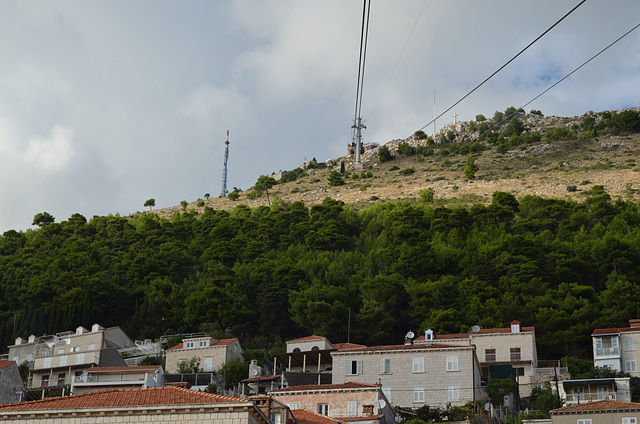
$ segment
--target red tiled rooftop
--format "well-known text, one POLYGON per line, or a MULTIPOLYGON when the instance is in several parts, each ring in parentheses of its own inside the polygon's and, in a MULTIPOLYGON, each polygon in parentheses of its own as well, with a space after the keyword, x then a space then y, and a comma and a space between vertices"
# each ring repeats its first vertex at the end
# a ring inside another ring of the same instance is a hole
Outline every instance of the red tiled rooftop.
POLYGON ((365 347, 346 349, 340 351, 332 352, 332 354, 353 353, 359 352, 380 351, 405 350, 445 349, 449 348, 462 349, 469 348, 469 346, 463 345, 436 344, 431 344, 419 343, 421 344, 399 345, 388 345, 365 347))
POLYGON ((614 333, 640 331, 640 327, 622 327, 624 328, 619 328, 599 329, 595 329, 592 334, 593 335, 610 334, 614 333))
POLYGON ((346 382, 348 383, 336 384, 306 385, 295 386, 279 389, 274 390, 269 393, 271 393, 298 391, 311 391, 334 390, 364 389, 374 388, 378 388, 380 386, 376 385, 354 382, 346 382))
POLYGON ((640 410, 640 403, 620 401, 616 400, 603 400, 597 401, 574 405, 550 411, 553 414, 558 414, 584 411, 595 412, 602 411, 629 410, 640 410))
POLYGON ((0 361, 0 370, 2 370, 13 364, 15 364, 15 361, 0 361))
POLYGON ((368 422, 376 420, 378 420, 384 417, 383 415, 369 415, 371 416, 361 417, 337 417, 335 418, 341 422, 357 422, 361 421, 368 422))
POLYGON ((350 349, 355 348, 364 347, 368 347, 365 345, 357 344, 346 342, 348 343, 342 343, 334 344, 334 347, 338 350, 350 349))
MULTIPOLYGON (((454 339, 458 339, 469 338, 471 334, 477 335, 492 334, 507 334, 512 333, 510 328, 494 328, 490 329, 481 329, 476 332, 453 334, 434 334, 434 340, 454 339)), ((521 327, 520 333, 526 333, 533 332, 535 327, 532 326, 528 327, 521 327)), ((418 340, 425 341, 425 335, 423 334, 414 340, 418 340)), ((517 332, 512 334, 518 334, 517 332)))
POLYGON ((298 409, 291 411, 297 423, 302 424, 339 424, 339 422, 333 419, 323 415, 308 410, 302 409, 298 409))
POLYGON ((326 339, 326 337, 314 335, 309 335, 311 336, 307 336, 295 339, 289 340, 288 339, 287 343, 295 342, 299 342, 313 340, 319 340, 326 339))
POLYGON ((125 389, 93 392, 85 394, 43 399, 39 400, 12 404, 0 405, 0 411, 19 410, 70 409, 83 408, 120 407, 147 406, 172 405, 225 403, 248 402, 248 400, 174 387, 164 387, 160 388, 136 389, 125 389))

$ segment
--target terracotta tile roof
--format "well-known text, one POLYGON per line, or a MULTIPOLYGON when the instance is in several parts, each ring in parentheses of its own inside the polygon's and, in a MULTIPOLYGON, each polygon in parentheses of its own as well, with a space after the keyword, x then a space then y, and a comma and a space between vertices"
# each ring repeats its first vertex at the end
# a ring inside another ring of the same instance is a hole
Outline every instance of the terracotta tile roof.
POLYGON ((174 387, 162 387, 160 388, 134 389, 125 389, 94 392, 78 395, 51 398, 19 403, 0 405, 0 411, 19 410, 70 409, 83 408, 120 407, 170 405, 199 404, 248 402, 248 400, 174 387))
POLYGON ((344 350, 332 352, 332 355, 336 354, 378 351, 405 350, 445 349, 449 348, 462 349, 468 349, 470 346, 462 345, 437 344, 419 343, 421 344, 401 345, 387 345, 366 347, 345 349, 344 350))
POLYGON ((294 410, 291 411, 297 423, 302 424, 340 424, 340 422, 331 418, 308 410, 302 409, 294 410))
POLYGON ((0 370, 2 370, 8 367, 13 364, 16 364, 15 361, 0 361, 0 370))
MULTIPOLYGON (((455 339, 459 339, 468 338, 472 335, 497 334, 507 334, 511 333, 511 328, 494 328, 492 329, 481 329, 477 332, 464 333, 456 334, 434 334, 434 340, 455 339)), ((528 327, 521 327, 520 333, 528 333, 534 331, 535 327, 532 326, 528 327)), ((424 341, 425 339, 424 333, 414 340, 419 340, 424 341)))
POLYGON ((593 335, 610 334, 614 333, 627 332, 636 332, 640 331, 640 328, 636 327, 622 327, 624 328, 619 328, 599 329, 595 329, 592 334, 593 335))
POLYGON ((633 410, 640 411, 640 403, 620 401, 616 400, 602 400, 592 402, 574 405, 550 411, 551 414, 558 414, 580 412, 605 412, 621 410, 633 410))
POLYGON ((326 339, 326 337, 314 335, 310 335, 312 336, 308 336, 290 340, 287 341, 287 343, 294 342, 298 342, 312 340, 317 340, 326 339))
POLYGON ((354 348, 363 347, 368 347, 365 345, 350 343, 346 342, 348 343, 342 343, 334 344, 334 347, 338 350, 350 349, 354 348))
POLYGON ((183 347, 183 343, 180 343, 170 348, 166 349, 167 350, 175 350, 182 349, 183 347))
POLYGON ((379 388, 380 386, 376 385, 354 382, 346 382, 348 383, 336 384, 306 385, 294 386, 274 390, 269 393, 300 391, 311 391, 334 390, 364 389, 373 388, 379 388))
POLYGON ((369 422, 374 420, 378 420, 384 417, 383 415, 369 415, 371 416, 361 417, 334 417, 341 422, 357 422, 362 421, 369 422))
MULTIPOLYGON (((281 378, 281 375, 275 375, 273 376, 262 376, 257 379, 257 380, 262 381, 268 381, 277 380, 281 378)), ((240 381, 240 382, 247 383, 255 382, 257 378, 248 378, 240 381)))

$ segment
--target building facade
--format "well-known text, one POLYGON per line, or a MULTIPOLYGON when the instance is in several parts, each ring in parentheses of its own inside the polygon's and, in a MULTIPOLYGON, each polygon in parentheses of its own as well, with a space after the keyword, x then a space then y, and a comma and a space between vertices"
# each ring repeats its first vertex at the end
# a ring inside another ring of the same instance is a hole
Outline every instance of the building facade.
POLYGON ((255 404, 247 400, 172 387, 119 390, 104 391, 25 402, 6 405, 0 405, 0 420, 4 423, 70 424, 119 423, 124 424, 145 422, 150 423, 165 422, 191 424, 207 423, 212 424, 270 424, 269 420, 255 404))
POLYGON ((338 384, 303 386, 288 387, 272 391, 268 394, 273 398, 286 405, 292 410, 306 409, 339 420, 345 419, 353 422, 359 420, 387 424, 394 423, 395 414, 393 409, 384 395, 380 385, 375 385, 351 382, 350 383, 338 384))
POLYGON ((189 361, 194 357, 199 360, 198 370, 202 372, 211 372, 218 371, 226 362, 236 358, 243 360, 243 352, 237 338, 219 340, 207 335, 200 337, 186 338, 179 344, 166 350, 166 363, 165 368, 167 373, 179 373, 179 363, 189 361))
POLYGON ((333 352, 333 384, 342 384, 353 382, 372 384, 380 384, 385 397, 395 406, 419 408, 424 405, 444 407, 448 404, 459 407, 470 401, 474 401, 481 398, 480 373, 480 366, 477 359, 474 346, 461 346, 427 343, 356 348, 333 352))
POLYGON ((14 361, 0 361, 0 404, 19 402, 21 398, 22 391, 24 387, 17 365, 14 361))
POLYGON ((485 381, 490 380, 493 372, 495 378, 505 378, 504 369, 511 367, 511 373, 516 376, 519 385, 520 397, 530 396, 532 387, 531 378, 536 371, 538 361, 534 327, 522 327, 519 321, 512 321, 509 328, 478 329, 469 333, 463 334, 436 335, 433 331, 427 330, 424 335, 417 338, 415 343, 438 343, 464 345, 475 345, 479 362, 482 368, 482 376, 485 381))
POLYGON ((74 379, 90 368, 96 366, 122 366, 126 365, 118 350, 129 347, 133 344, 131 340, 119 327, 105 328, 95 323, 90 330, 80 326, 73 332, 69 331, 41 337, 30 336, 28 340, 17 338, 15 344, 9 347, 9 358, 16 358, 20 361, 30 364, 31 373, 27 388, 63 387, 69 387, 74 379))
POLYGON ((552 424, 638 424, 640 417, 640 403, 626 402, 615 400, 602 400, 600 401, 578 404, 550 411, 552 424))
POLYGON ((640 373, 638 367, 640 364, 640 319, 629 319, 630 326, 622 328, 597 329, 593 331, 592 338, 594 365, 601 368, 610 369, 627 373, 634 377, 640 377, 640 373))

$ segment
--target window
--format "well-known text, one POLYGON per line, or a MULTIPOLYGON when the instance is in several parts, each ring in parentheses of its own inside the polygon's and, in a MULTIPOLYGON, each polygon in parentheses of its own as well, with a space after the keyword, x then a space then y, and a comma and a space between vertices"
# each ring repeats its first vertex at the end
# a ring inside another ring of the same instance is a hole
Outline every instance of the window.
POLYGON ((70 352, 79 352, 79 347, 77 346, 73 347, 70 350, 70 352))
POLYGON ((637 370, 636 365, 636 361, 634 360, 628 360, 626 361, 625 362, 625 369, 627 373, 636 372, 637 370))
POLYGON ((519 333, 520 331, 520 324, 512 324, 511 327, 511 333, 519 333))
POLYGON ((348 401, 348 416, 357 416, 358 414, 357 408, 358 404, 358 402, 356 401, 348 401))
POLYGON ((459 386, 448 386, 448 393, 447 397, 448 401, 455 401, 459 400, 459 386))
POLYGON ((294 410, 300 409, 300 403, 298 402, 294 402, 296 403, 290 403, 286 405, 289 407, 289 409, 294 410))
POLYGON ((598 386, 597 387, 597 396, 598 400, 604 400, 608 398, 609 392, 609 387, 605 385, 600 385, 598 386))
POLYGON ((41 387, 45 387, 48 386, 49 378, 49 376, 47 375, 42 375, 41 378, 41 387))
POLYGON ((59 349, 57 352, 57 354, 64 354, 64 349, 59 349))
POLYGON ((577 422, 577 424, 592 424, 592 420, 590 419, 578 419, 577 422))
POLYGON ((207 347, 208 345, 207 341, 205 339, 204 341, 200 341, 199 343, 199 347, 207 347))
POLYGON ((84 363, 84 354, 77 354, 76 357, 76 364, 80 364, 84 363))
POLYGON ((45 368, 51 368, 51 358, 49 357, 47 357, 43 359, 43 363, 42 367, 45 368))
POLYGON ((518 346, 517 348, 510 348, 510 361, 513 362, 521 361, 521 350, 518 346))
POLYGON ((485 349, 485 362, 495 362, 496 360, 496 350, 494 349, 485 349))
POLYGON ((635 340, 630 338, 625 338, 623 341, 623 347, 625 351, 634 351, 635 349, 635 340))
POLYGON ((274 413, 270 414, 270 419, 271 423, 276 424, 281 424, 281 415, 278 413, 274 413))
POLYGON ((390 367, 390 359, 388 358, 381 358, 380 361, 380 371, 379 369, 380 374, 388 374, 391 372, 390 367))
POLYGON ((192 342, 186 342, 185 347, 188 348, 194 348, 195 346, 195 342, 191 341, 192 342))
POLYGON ((13 356, 12 359, 12 361, 17 363, 18 365, 20 362, 20 360, 19 356, 13 356))
POLYGON ((417 387, 413 389, 413 401, 414 403, 419 402, 425 402, 424 389, 423 387, 417 387))
POLYGON ((507 395, 505 395, 503 399, 504 399, 504 406, 508 408, 509 406, 510 408, 510 397, 507 395))
POLYGON ((346 374, 349 375, 357 375, 362 374, 362 360, 351 360, 346 363, 347 367, 346 374))
POLYGON ((459 371, 459 366, 458 355, 454 355, 456 356, 447 356, 446 361, 446 370, 449 371, 459 371))
POLYGON ((425 372, 425 358, 423 357, 414 357, 413 360, 413 373, 421 373, 425 372))
POLYGON ((619 353, 618 336, 605 336, 603 337, 598 337, 594 338, 594 343, 596 350, 596 355, 599 356, 614 355, 618 355, 619 353))
POLYGON ((61 356, 59 359, 59 366, 67 366, 67 360, 68 356, 61 356))
POLYGON ((205 357, 203 363, 203 371, 206 372, 211 372, 212 370, 212 357, 205 357))
POLYGON ((328 407, 329 405, 325 403, 321 403, 317 404, 317 412, 322 415, 328 416, 328 407))
POLYGON ((300 352, 301 351, 300 348, 296 347, 297 348, 294 348, 292 352, 300 352))
POLYGON ((95 344, 91 344, 88 346, 88 350, 95 350, 96 346, 95 344))
POLYGON ((622 417, 622 424, 637 424, 637 418, 635 417, 622 417))

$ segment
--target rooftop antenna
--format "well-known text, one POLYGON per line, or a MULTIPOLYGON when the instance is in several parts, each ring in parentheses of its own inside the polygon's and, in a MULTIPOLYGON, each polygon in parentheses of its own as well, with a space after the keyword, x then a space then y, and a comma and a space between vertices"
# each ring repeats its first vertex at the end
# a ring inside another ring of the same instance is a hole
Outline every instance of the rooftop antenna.
POLYGON ((370 11, 370 0, 364 0, 363 11, 361 38, 359 62, 355 112, 353 128, 353 138, 355 141, 356 166, 361 166, 361 157, 360 159, 362 144, 362 129, 366 128, 362 123, 361 112, 362 98, 366 52, 370 11))
POLYGON ((229 130, 227 130, 227 138, 225 144, 224 166, 223 170, 222 189, 220 197, 224 197, 228 194, 227 185, 228 160, 229 152, 229 130))

